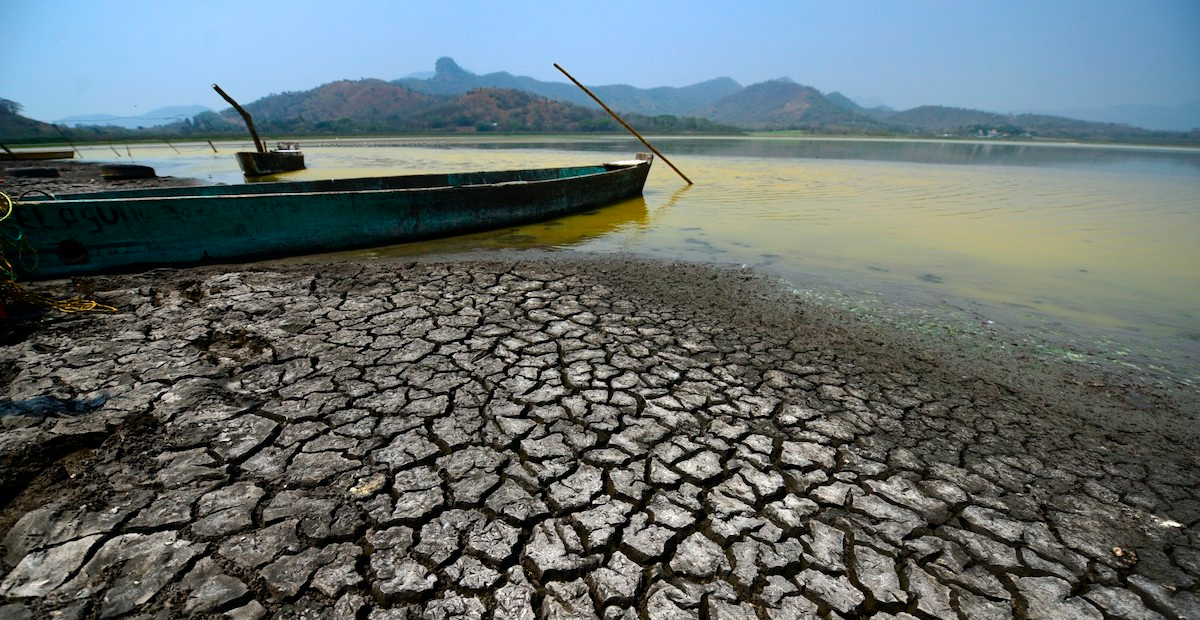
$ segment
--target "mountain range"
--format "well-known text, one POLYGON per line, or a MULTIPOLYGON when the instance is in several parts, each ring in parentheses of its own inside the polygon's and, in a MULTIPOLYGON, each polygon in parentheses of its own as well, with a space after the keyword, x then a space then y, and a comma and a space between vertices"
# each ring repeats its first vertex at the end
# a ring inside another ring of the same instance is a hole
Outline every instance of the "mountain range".
MULTIPOLYGON (((523 90, 495 87, 464 87, 456 94, 421 91, 408 86, 376 79, 332 82, 308 91, 275 94, 244 105, 259 131, 277 134, 357 134, 477 132, 491 131, 540 133, 621 131, 620 127, 602 110, 553 99, 523 90)), ((743 129, 698 118, 679 118, 672 115, 646 116, 632 112, 627 118, 647 131, 710 133, 741 133, 743 129)), ((242 120, 231 108, 219 113, 203 113, 186 123, 182 130, 188 133, 244 132, 242 120)), ((429 91, 447 87, 431 77, 429 91)))
MULTIPOLYGON (((839 93, 822 94, 814 88, 795 85, 786 78, 744 87, 731 78, 723 77, 680 88, 664 87, 641 89, 626 85, 588 86, 607 104, 618 111, 652 116, 662 114, 703 117, 719 122, 759 129, 778 129, 801 123, 820 125, 828 119, 846 120, 853 126, 865 118, 885 121, 894 111, 876 101, 863 105, 839 93), (833 115, 834 107, 851 111, 848 120, 833 115)), ((501 72, 478 75, 461 68, 452 58, 444 57, 435 62, 435 70, 392 81, 416 91, 430 94, 455 95, 482 88, 497 88, 518 90, 587 107, 595 107, 595 102, 573 85, 562 82, 548 82, 501 72)), ((1180 106, 1120 106, 1069 111, 1039 111, 1035 113, 1007 114, 972 111, 982 115, 976 120, 996 124, 1009 117, 1061 117, 1101 123, 1120 124, 1160 131, 1185 131, 1200 127, 1200 101, 1180 106)), ((943 106, 924 106, 931 109, 954 110, 943 106)), ((928 116, 929 109, 911 116, 928 116)))
MULTIPOLYGON (((481 88, 496 88, 523 91, 550 99, 588 107, 597 107, 593 100, 573 84, 562 82, 548 82, 501 72, 479 75, 463 70, 452 58, 444 57, 436 60, 434 76, 424 79, 408 77, 391 82, 424 93, 442 95, 457 95, 481 88)), ((742 86, 730 78, 719 78, 680 88, 666 87, 642 89, 626 85, 617 85, 589 87, 593 92, 615 110, 651 116, 662 114, 681 116, 694 116, 694 112, 702 107, 741 90, 742 86)))
MULTIPOLYGON (((1154 131, 1124 124, 1078 120, 1050 114, 1005 114, 941 106, 926 106, 900 111, 881 106, 864 107, 838 92, 824 93, 786 78, 744 86, 729 78, 718 78, 689 86, 642 89, 626 85, 592 86, 591 90, 642 131, 662 133, 728 133, 789 130, 825 134, 973 137, 1012 137, 1190 144, 1200 143, 1200 131, 1154 131)), ((391 81, 372 79, 335 81, 306 91, 277 93, 245 104, 261 133, 307 134, 501 131, 516 132, 620 131, 619 127, 582 91, 566 82, 548 82, 502 72, 479 75, 461 68, 452 58, 440 58, 432 74, 411 76, 391 81)), ((161 134, 202 134, 245 133, 241 120, 231 108, 217 113, 198 106, 191 108, 167 108, 122 121, 121 126, 152 127, 151 121, 182 113, 186 118, 151 130, 161 134)), ((122 129, 97 125, 93 116, 89 126, 72 128, 73 135, 109 137, 122 129)), ((0 121, 0 136, 13 141, 8 129, 28 133, 29 123, 6 126, 0 121)), ((48 124, 29 137, 46 137, 58 131, 48 124)))
MULTIPOLYGON (((1121 124, 1091 122, 1044 114, 1004 114, 941 106, 924 106, 899 112, 883 106, 865 108, 840 93, 824 93, 786 78, 744 86, 727 77, 687 86, 641 89, 626 85, 594 86, 589 89, 638 127, 650 132, 690 131, 716 133, 793 130, 816 133, 964 137, 1014 137, 1161 143, 1200 143, 1200 130, 1188 133, 1153 131, 1121 124)), ((461 68, 452 58, 440 58, 431 77, 412 76, 388 82, 371 80, 333 82, 309 91, 269 96, 245 106, 257 120, 260 116, 277 131, 443 131, 447 130, 556 131, 607 131, 619 129, 584 92, 565 82, 548 82, 502 72, 479 75, 461 68)), ((221 117, 230 122, 238 121, 228 109, 221 117)))
POLYGON ((70 117, 59 119, 57 123, 72 127, 83 126, 114 126, 129 129, 136 129, 140 127, 153 127, 167 125, 187 119, 207 111, 212 111, 208 107, 197 105, 170 106, 153 110, 137 116, 119 116, 107 114, 96 114, 70 117))
POLYGON ((1123 123, 1152 130, 1169 131, 1180 131, 1192 128, 1200 127, 1200 100, 1173 106, 1129 104, 1097 108, 1083 108, 1064 110, 1046 110, 1041 112, 1051 114, 1089 121, 1123 123))

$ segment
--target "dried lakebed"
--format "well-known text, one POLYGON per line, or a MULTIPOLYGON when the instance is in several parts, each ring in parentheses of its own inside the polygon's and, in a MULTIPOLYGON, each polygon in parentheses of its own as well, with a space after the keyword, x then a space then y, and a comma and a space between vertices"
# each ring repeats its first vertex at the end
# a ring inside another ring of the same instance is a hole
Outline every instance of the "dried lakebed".
POLYGON ((0 617, 9 618, 626 618, 1200 618, 1200 495, 1191 414, 1167 398, 1123 397, 1130 385, 1080 380, 1034 360, 998 359, 908 339, 797 299, 746 272, 608 258, 520 258, 492 261, 295 265, 195 269, 75 280, 89 296, 122 309, 115 315, 19 317, 4 324, 0 352, 0 539, 0 617))

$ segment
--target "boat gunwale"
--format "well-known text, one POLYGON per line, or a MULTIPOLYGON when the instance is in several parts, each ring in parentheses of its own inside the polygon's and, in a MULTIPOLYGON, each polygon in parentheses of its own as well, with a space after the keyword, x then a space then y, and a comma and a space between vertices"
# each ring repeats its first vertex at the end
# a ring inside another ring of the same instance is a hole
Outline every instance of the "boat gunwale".
POLYGON ((265 184, 249 184, 160 188, 145 188, 57 195, 52 199, 20 200, 24 207, 71 204, 126 202, 139 203, 152 201, 212 199, 225 200, 235 199, 315 196, 332 194, 363 195, 386 193, 428 192, 467 189, 472 190, 557 183, 599 176, 650 164, 649 161, 626 161, 576 166, 511 170, 505 171, 481 171, 363 177, 339 179, 321 179, 306 181, 278 181, 265 184), (416 187, 370 188, 355 189, 337 186, 329 188, 304 191, 275 191, 213 194, 209 195, 181 193, 189 189, 200 189, 214 187, 251 187, 275 184, 293 186, 308 183, 330 183, 347 185, 359 182, 420 177, 425 176, 446 178, 479 174, 517 174, 567 170, 592 170, 596 171, 562 177, 528 180, 514 179, 489 183, 465 183, 454 185, 424 185, 416 187), (157 193, 164 189, 177 193, 157 193), (121 194, 111 196, 105 194, 121 194))

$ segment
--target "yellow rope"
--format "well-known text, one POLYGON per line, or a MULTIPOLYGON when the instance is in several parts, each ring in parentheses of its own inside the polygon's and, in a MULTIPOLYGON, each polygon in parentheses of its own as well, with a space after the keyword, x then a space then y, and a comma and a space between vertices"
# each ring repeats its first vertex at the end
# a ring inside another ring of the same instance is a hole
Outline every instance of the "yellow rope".
POLYGON ((3 197, 6 203, 5 212, 0 218, 0 222, 2 222, 8 218, 12 214, 13 210, 13 203, 10 197, 4 192, 0 191, 0 196, 4 196, 3 197))
MULTIPOLYGON (((78 297, 64 300, 58 299, 27 289, 16 282, 15 269, 5 254, 8 249, 16 249, 18 257, 24 255, 24 250, 30 246, 19 229, 10 241, 7 234, 0 234, 0 303, 6 302, 21 303, 56 309, 64 313, 83 312, 117 312, 117 308, 78 297)), ((4 212, 0 217, 0 222, 5 221, 14 211, 14 201, 5 193, 0 190, 0 195, 3 199, 4 212)))

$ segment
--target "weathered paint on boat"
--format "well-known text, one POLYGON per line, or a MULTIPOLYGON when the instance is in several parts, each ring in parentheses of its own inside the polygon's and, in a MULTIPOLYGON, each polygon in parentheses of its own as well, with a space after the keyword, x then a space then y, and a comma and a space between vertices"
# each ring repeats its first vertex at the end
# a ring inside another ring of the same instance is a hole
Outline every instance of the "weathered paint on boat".
POLYGON ((36 252, 36 270, 15 264, 19 277, 33 279, 161 266, 225 262, 362 248, 477 231, 551 218, 640 196, 652 162, 648 159, 564 168, 214 186, 139 189, 68 195, 18 202, 10 219, 36 252))

